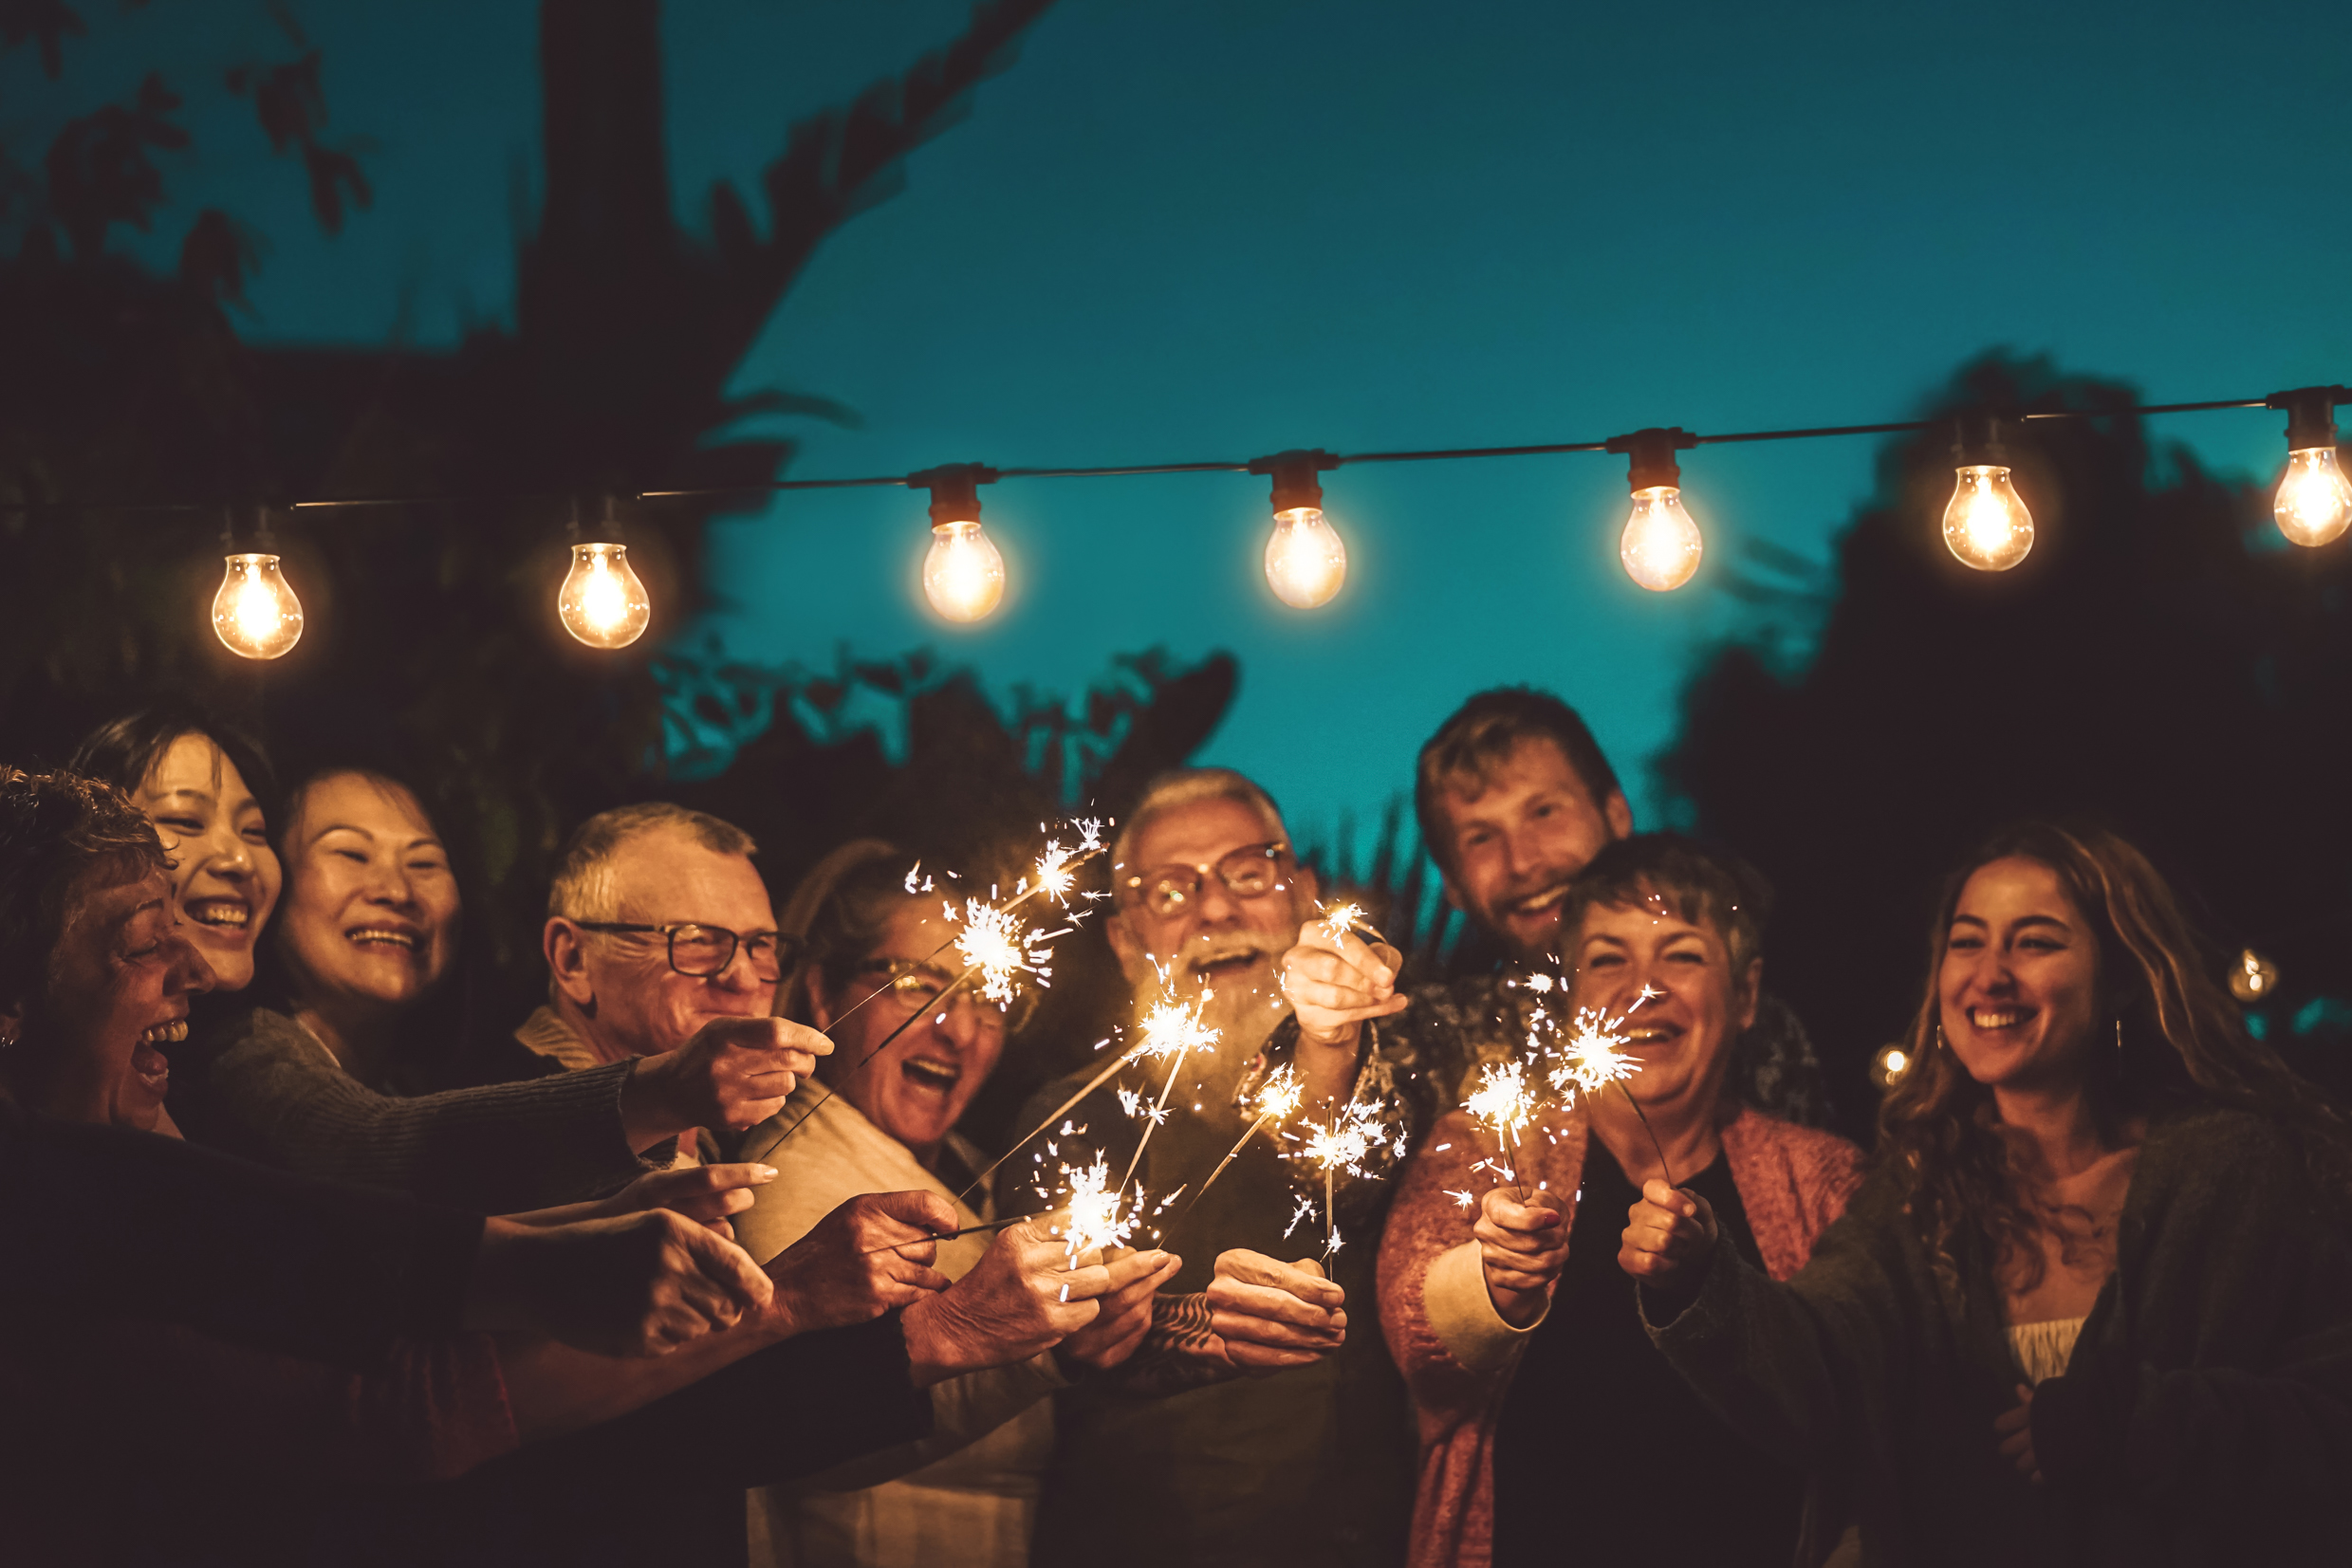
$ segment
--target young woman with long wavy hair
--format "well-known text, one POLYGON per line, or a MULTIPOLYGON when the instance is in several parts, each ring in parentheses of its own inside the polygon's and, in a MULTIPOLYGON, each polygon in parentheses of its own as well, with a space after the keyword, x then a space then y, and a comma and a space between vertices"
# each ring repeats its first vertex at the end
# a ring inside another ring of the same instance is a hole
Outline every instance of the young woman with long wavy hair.
POLYGON ((1932 933, 1928 987, 1906 1044, 1915 1061, 1883 1100, 1872 1174, 1801 1273, 1777 1283, 1714 1244, 1714 1218, 1698 1197, 1653 1181, 1632 1211, 1620 1252, 1658 1345, 1701 1394, 1745 1433, 1804 1459, 1815 1475, 1813 1561, 1849 1520, 1864 1563, 2184 1563, 2352 1561, 2352 1519, 2341 1493, 2352 1467, 2352 1145, 2343 1117, 2248 1032, 2172 892, 2139 851, 2111 833, 2031 823, 1995 835, 1950 880, 1932 933))

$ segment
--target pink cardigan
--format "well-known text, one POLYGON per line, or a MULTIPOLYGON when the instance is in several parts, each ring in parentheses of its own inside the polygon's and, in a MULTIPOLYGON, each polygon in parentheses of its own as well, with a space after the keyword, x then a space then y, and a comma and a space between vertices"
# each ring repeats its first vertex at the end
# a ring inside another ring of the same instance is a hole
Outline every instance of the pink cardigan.
MULTIPOLYGON (((1470 1168, 1493 1152, 1491 1136, 1458 1110, 1443 1117, 1403 1176, 1389 1216, 1380 1254, 1378 1289, 1381 1328, 1415 1401, 1421 1452, 1408 1561, 1415 1568, 1486 1568, 1491 1559, 1492 1430, 1523 1346, 1507 1329, 1474 1368, 1456 1358, 1442 1323, 1433 1324, 1428 1284, 1435 1264, 1457 1296, 1470 1289, 1469 1260, 1442 1261, 1471 1240, 1476 1212, 1453 1195, 1463 1190, 1482 1197, 1496 1178, 1470 1168)), ((1767 1270, 1783 1281, 1804 1266, 1819 1235, 1842 1211, 1861 1178, 1861 1152, 1843 1138, 1745 1110, 1721 1132, 1726 1159, 1767 1270)), ((1549 1113, 1523 1135, 1519 1147, 1531 1177, 1564 1199, 1572 1222, 1588 1135, 1584 1114, 1579 1109, 1549 1113)))

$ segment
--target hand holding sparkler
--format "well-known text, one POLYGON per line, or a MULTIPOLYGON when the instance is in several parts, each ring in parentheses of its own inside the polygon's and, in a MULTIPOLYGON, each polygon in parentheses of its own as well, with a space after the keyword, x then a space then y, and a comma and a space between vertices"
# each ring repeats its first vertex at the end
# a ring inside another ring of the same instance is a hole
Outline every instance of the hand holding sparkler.
POLYGON ((917 1303, 949 1287, 950 1282, 934 1268, 937 1237, 955 1232, 954 1210, 935 1193, 911 1190, 857 1196, 837 1207, 799 1241, 768 1264, 767 1270, 776 1288, 771 1309, 796 1333, 863 1323, 893 1308, 917 1303))
POLYGON ((1093 1322, 1100 1311, 1098 1300, 1113 1293, 1113 1276, 1092 1249, 1072 1256, 1067 1236, 1049 1227, 1047 1216, 1006 1227, 977 1265, 945 1291, 917 1301, 901 1317, 914 1379, 922 1387, 963 1374, 1027 1360, 1093 1322))
POLYGON ((1099 1299, 1099 1316, 1054 1349, 1066 1370, 1071 1365, 1090 1371, 1106 1371, 1121 1364, 1134 1354, 1153 1323, 1155 1296, 1183 1265, 1180 1257, 1157 1249, 1139 1252, 1122 1252, 1105 1262, 1112 1282, 1112 1291, 1099 1299))
POLYGON ((1489 1296, 1498 1314, 1514 1327, 1527 1328, 1542 1315, 1552 1286, 1566 1263, 1570 1227, 1557 1197, 1546 1191, 1537 1191, 1524 1201, 1506 1187, 1494 1187, 1484 1195, 1472 1234, 1477 1243, 1489 1296))
POLYGON ((1308 1258, 1287 1264, 1251 1250, 1232 1248, 1218 1257, 1214 1278, 1205 1295, 1209 1333, 1197 1349, 1248 1374, 1262 1375, 1311 1362, 1338 1349, 1344 1342, 1347 1325, 1344 1290, 1326 1278, 1319 1263, 1308 1258))
POLYGON ((620 1091, 623 1133, 632 1151, 640 1151, 695 1128, 742 1131, 776 1114, 800 1081, 813 1073, 816 1057, 832 1053, 833 1042, 814 1029, 778 1017, 742 1017, 713 1020, 677 1049, 639 1059, 620 1091))
POLYGON ((1284 954, 1279 966, 1282 988, 1298 1018, 1303 1045, 1353 1051, 1362 1022, 1400 1013, 1410 1002, 1395 990, 1402 963, 1401 955, 1362 923, 1361 911, 1349 904, 1303 924, 1296 944, 1284 954), (1359 932, 1370 932, 1370 944, 1359 932))
POLYGON ((1668 1318, 1678 1316, 1697 1296, 1719 1232, 1711 1206, 1698 1194, 1654 1178, 1643 1185, 1641 1201, 1633 1208, 1622 1238, 1619 1260, 1621 1269, 1660 1301, 1668 1318))

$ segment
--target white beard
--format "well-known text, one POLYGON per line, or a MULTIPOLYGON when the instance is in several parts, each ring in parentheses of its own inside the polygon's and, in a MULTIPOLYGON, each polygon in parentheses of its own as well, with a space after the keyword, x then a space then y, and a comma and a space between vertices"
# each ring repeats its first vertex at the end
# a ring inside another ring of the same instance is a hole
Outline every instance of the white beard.
POLYGON ((1179 1079, 1178 1096, 1189 1092, 1205 1105, 1229 1103, 1264 1042, 1291 1009, 1281 992, 1276 966, 1280 953, 1259 950, 1259 962, 1242 972, 1219 977, 1204 990, 1193 971, 1195 947, 1213 954, 1215 944, 1190 943, 1171 965, 1165 979, 1156 969, 1138 991, 1134 1016, 1139 1022, 1155 1005, 1173 999, 1198 1005, 1201 1023, 1217 1033, 1216 1046, 1189 1059, 1179 1079))

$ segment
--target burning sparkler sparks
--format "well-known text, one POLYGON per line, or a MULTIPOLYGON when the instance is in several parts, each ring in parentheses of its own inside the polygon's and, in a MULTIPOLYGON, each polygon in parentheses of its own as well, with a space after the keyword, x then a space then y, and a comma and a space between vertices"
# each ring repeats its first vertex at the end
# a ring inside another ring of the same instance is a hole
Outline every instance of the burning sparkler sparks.
POLYGON ((1567 1037, 1557 1046, 1558 1056, 1548 1077, 1553 1089, 1565 1094, 1572 1090, 1588 1095, 1597 1094, 1611 1083, 1620 1083, 1637 1074, 1639 1065, 1625 1050, 1626 1037, 1597 1009, 1580 1009, 1567 1037))
POLYGON ((1524 1188, 1518 1147, 1519 1134, 1533 1119, 1536 1110, 1526 1063, 1516 1059, 1501 1063, 1488 1063, 1482 1070, 1479 1089, 1463 1101, 1464 1108, 1494 1132, 1509 1163, 1508 1177, 1524 1188))
POLYGON ((1297 1109, 1304 1096, 1305 1084, 1292 1068, 1287 1065, 1272 1074, 1259 1091, 1253 1103, 1260 1114, 1201 1185, 1193 1201, 1195 1205, 1253 1136, 1269 1123, 1286 1118, 1297 1109))
MULTIPOLYGON (((1371 1101, 1354 1101, 1339 1111, 1327 1124, 1311 1128, 1303 1139, 1300 1156, 1323 1170, 1327 1258, 1343 1245, 1336 1225, 1335 1199, 1337 1175, 1342 1170, 1354 1176, 1365 1176, 1373 1155, 1391 1149, 1391 1132, 1383 1123, 1379 1107, 1371 1101)), ((1401 1130, 1396 1134, 1392 1157, 1401 1158, 1404 1152, 1401 1130)))

